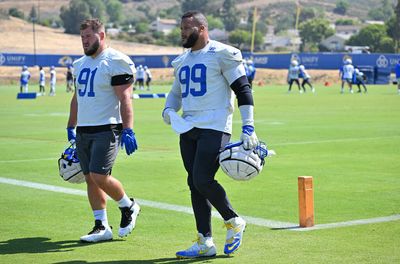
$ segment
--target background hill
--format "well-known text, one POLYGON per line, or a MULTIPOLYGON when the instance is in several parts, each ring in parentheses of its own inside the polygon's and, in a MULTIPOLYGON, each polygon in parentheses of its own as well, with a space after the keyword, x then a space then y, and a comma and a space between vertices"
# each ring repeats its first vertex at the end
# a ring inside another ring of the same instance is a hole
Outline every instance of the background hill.
MULTIPOLYGON (((27 15, 29 14, 30 10, 33 5, 40 7, 40 16, 43 18, 49 18, 59 16, 61 6, 67 6, 70 0, 2 0, 0 3, 0 9, 7 10, 13 7, 20 9, 27 15)), ((150 13, 156 13, 161 10, 173 7, 178 6, 179 2, 178 0, 152 0, 140 1, 127 0, 122 1, 124 6, 124 14, 132 16, 142 16, 148 8, 150 13)), ((284 13, 286 11, 279 7, 296 2, 295 0, 252 0, 248 1, 242 0, 237 0, 236 5, 238 10, 245 11, 255 6, 256 6, 260 9, 271 8, 284 13), (275 4, 280 3, 280 5, 275 4)), ((377 8, 381 5, 382 1, 378 0, 352 0, 347 2, 349 3, 349 16, 362 19, 366 19, 369 11, 377 8)), ((303 7, 312 7, 323 10, 327 13, 327 16, 333 18, 338 17, 332 13, 332 12, 336 5, 337 0, 301 0, 300 3, 303 7)), ((222 5, 223 0, 214 0, 212 4, 218 7, 222 5)))
MULTIPOLYGON (((65 34, 62 29, 58 29, 36 25, 35 27, 36 35, 36 49, 38 54, 56 54, 77 55, 82 54, 82 50, 80 36, 78 35, 65 34)), ((32 24, 24 20, 12 17, 8 19, 0 19, 0 32, 2 36, 0 39, 0 52, 19 53, 33 53, 34 49, 32 28, 32 24)), ((109 39, 109 45, 128 54, 178 54, 182 52, 182 47, 169 47, 127 42, 109 39)))

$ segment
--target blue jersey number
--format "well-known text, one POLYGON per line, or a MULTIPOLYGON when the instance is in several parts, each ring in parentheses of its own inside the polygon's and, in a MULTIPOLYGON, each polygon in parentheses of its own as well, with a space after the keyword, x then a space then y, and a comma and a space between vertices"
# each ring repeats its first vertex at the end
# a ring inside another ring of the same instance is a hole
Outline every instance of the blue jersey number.
POLYGON ((199 96, 203 96, 207 91, 206 76, 206 66, 203 64, 195 64, 192 68, 185 66, 180 69, 179 74, 179 80, 182 85, 184 85, 184 90, 182 93, 182 98, 186 97, 190 94, 195 97, 199 96))
POLYGON ((87 94, 88 97, 95 97, 94 86, 94 79, 97 69, 97 68, 92 71, 91 72, 89 68, 83 68, 80 73, 77 82, 78 80, 78 84, 86 86, 84 88, 84 89, 79 88, 78 91, 79 96, 83 97, 84 95, 85 97, 86 93, 88 85, 89 85, 89 90, 87 94))

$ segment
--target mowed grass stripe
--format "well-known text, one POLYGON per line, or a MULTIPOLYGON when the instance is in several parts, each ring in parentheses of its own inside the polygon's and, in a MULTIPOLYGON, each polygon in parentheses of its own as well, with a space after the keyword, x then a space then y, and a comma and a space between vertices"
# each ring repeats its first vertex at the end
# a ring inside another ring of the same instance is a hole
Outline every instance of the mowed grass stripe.
MULTIPOLYGON (((343 227, 357 225, 395 221, 400 220, 400 214, 390 216, 356 220, 333 223, 314 225, 316 226, 305 228, 300 228, 297 224, 286 222, 277 221, 247 216, 243 216, 249 224, 276 229, 285 229, 295 231, 309 231, 323 229, 343 227)), ((42 190, 81 196, 86 196, 86 191, 78 190, 72 188, 68 188, 44 184, 31 182, 12 179, 0 177, 0 183, 8 184, 42 190)), ((176 205, 140 199, 136 200, 142 205, 158 209, 178 212, 190 214, 193 214, 192 208, 184 206, 176 205)), ((213 217, 221 219, 221 217, 215 210, 211 213, 213 217)))
MULTIPOLYGON (((18 180, 7 178, 0 177, 0 183, 14 185, 21 187, 25 187, 42 190, 55 192, 74 195, 83 196, 87 197, 86 191, 69 188, 62 187, 51 185, 18 180)), ((176 205, 165 203, 146 200, 140 199, 136 199, 141 205, 159 209, 172 211, 190 214, 193 214, 192 208, 184 206, 176 205)), ((246 219, 247 223, 256 225, 261 226, 273 228, 282 228, 293 227, 297 224, 286 222, 276 221, 248 216, 241 216, 246 219)), ((219 214, 215 210, 212 214, 212 216, 217 218, 221 218, 219 214)))

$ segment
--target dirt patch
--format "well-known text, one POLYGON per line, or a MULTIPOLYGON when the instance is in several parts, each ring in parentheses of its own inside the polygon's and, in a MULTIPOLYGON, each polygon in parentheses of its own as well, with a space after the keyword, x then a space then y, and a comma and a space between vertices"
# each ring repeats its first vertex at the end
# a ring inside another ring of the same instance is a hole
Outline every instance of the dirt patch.
MULTIPOLYGON (((252 84, 260 86, 269 85, 274 85, 278 84, 282 85, 286 84, 287 70, 257 69, 256 77, 254 83, 252 84)), ((310 70, 308 71, 312 78, 312 82, 318 85, 330 85, 338 81, 338 71, 314 70, 310 70)), ((0 84, 12 84, 19 85, 19 80, 21 69, 21 67, 0 67, 0 84)), ((166 69, 151 69, 154 84, 171 84, 173 79, 173 68, 168 68, 166 69)), ((37 86, 39 75, 39 71, 38 67, 30 67, 29 70, 31 74, 31 78, 30 85, 37 86)), ((57 82, 64 84, 66 77, 66 68, 56 68, 57 74, 57 82)), ((50 69, 45 67, 46 76, 48 81, 50 74, 50 69)))

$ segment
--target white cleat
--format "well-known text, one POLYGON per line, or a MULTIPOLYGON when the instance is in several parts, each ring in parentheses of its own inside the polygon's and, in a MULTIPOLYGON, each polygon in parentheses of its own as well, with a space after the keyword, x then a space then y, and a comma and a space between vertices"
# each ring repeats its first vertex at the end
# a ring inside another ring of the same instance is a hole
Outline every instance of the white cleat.
POLYGON ((200 258, 203 257, 214 257, 216 254, 216 248, 213 242, 213 241, 212 237, 205 237, 200 233, 198 233, 197 238, 192 246, 185 250, 176 252, 176 257, 180 259, 200 258))
POLYGON ((83 242, 94 243, 102 241, 105 241, 112 240, 113 237, 111 228, 108 226, 104 226, 100 220, 95 220, 95 225, 93 228, 93 230, 86 235, 85 235, 79 238, 83 242))
POLYGON ((120 208, 121 212, 121 219, 119 231, 119 235, 120 237, 124 237, 131 233, 134 228, 135 228, 137 216, 138 216, 140 211, 140 207, 137 202, 133 201, 133 199, 131 199, 133 203, 131 207, 128 207, 120 208))
POLYGON ((229 255, 233 253, 241 246, 243 237, 243 233, 245 229, 246 225, 246 224, 245 220, 240 217, 235 217, 225 221, 225 225, 227 229, 226 242, 225 241, 224 252, 225 254, 229 255))

